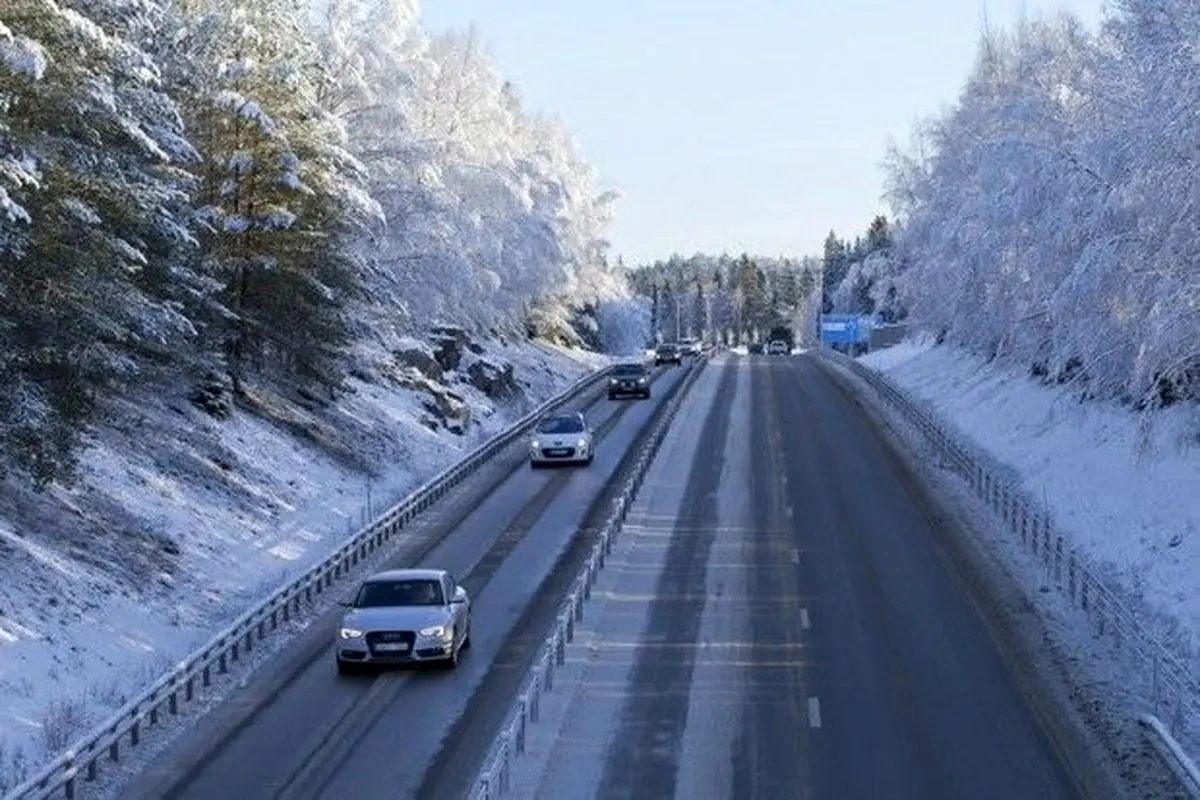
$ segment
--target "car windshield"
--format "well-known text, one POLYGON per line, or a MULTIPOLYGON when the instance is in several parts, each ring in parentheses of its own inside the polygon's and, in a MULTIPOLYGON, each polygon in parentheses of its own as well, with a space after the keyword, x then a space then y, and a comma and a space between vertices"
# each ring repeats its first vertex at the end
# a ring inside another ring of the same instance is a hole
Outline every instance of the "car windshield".
POLYGON ((639 364, 620 364, 615 367, 614 372, 616 375, 627 376, 642 376, 645 372, 645 368, 639 364))
POLYGON ((659 352, 671 352, 676 349, 674 345, 661 345, 657 348, 659 352))
POLYGON ((383 580, 366 582, 360 589, 354 603, 356 608, 411 606, 432 606, 444 604, 442 588, 439 580, 429 579, 406 579, 402 580, 383 580))
POLYGON ((564 434, 581 432, 585 429, 579 418, 572 416, 564 416, 562 417, 552 417, 542 420, 537 427, 536 432, 546 434, 564 434))

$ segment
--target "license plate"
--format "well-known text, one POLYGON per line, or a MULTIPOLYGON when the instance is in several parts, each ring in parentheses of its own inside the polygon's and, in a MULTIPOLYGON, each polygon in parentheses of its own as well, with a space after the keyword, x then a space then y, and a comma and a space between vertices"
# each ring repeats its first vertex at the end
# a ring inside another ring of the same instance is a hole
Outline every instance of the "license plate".
POLYGON ((553 448, 547 450, 547 453, 552 456, 564 456, 570 453, 570 448, 553 448))
POLYGON ((406 652, 409 648, 407 643, 380 643, 375 645, 375 650, 381 652, 406 652))

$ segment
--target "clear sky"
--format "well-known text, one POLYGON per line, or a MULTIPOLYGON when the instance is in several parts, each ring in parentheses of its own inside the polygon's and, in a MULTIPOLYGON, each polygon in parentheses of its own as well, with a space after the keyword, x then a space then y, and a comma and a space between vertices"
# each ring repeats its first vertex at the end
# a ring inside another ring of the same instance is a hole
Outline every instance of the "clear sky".
POLYGON ((889 141, 906 142, 915 120, 932 115, 954 101, 970 69, 982 24, 1007 28, 1021 16, 1069 9, 1094 28, 1099 23, 1101 0, 609 0, 423 0, 423 20, 431 31, 476 24, 503 74, 519 86, 527 106, 559 117, 574 134, 605 185, 622 191, 611 236, 614 252, 632 264, 680 253, 746 252, 769 255, 815 255, 830 228, 848 238, 862 231, 884 207, 882 160, 889 141))

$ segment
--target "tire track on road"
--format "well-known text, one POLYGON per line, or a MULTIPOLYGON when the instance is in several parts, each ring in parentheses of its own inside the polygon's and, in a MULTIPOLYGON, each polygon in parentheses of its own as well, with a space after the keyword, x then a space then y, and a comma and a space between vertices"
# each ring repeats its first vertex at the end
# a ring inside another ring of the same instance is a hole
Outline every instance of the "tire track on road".
POLYGON ((598 795, 607 798, 669 798, 675 795, 678 764, 688 709, 695 654, 706 597, 707 560, 716 535, 717 499, 723 466, 723 458, 737 378, 736 361, 726 362, 714 401, 705 421, 698 451, 710 456, 692 464, 681 512, 670 540, 646 628, 628 686, 639 694, 628 697, 620 713, 622 735, 606 757, 598 795), (686 653, 660 645, 693 644, 686 653))

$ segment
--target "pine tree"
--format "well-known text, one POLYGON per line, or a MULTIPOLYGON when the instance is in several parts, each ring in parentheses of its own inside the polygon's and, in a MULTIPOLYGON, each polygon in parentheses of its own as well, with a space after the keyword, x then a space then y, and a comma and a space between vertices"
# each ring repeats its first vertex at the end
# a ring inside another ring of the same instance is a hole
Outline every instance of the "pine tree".
POLYGON ((160 87, 157 69, 147 54, 124 37, 155 6, 148 2, 119 10, 107 2, 80 3, 77 9, 48 0, 6 0, 0 13, 0 258, 0 448, 40 486, 70 472, 76 433, 94 408, 94 392, 137 375, 142 353, 163 353, 191 332, 191 323, 181 311, 178 296, 203 290, 181 265, 181 252, 192 244, 189 234, 177 221, 189 175, 180 169, 194 155, 184 140, 175 107, 160 87))
POLYGON ((361 289, 364 266, 344 245, 344 236, 373 210, 361 187, 361 167, 343 148, 345 132, 318 101, 324 81, 318 55, 295 8, 284 0, 195 0, 181 5, 180 33, 169 73, 204 161, 195 198, 203 270, 221 285, 220 299, 229 313, 213 320, 214 346, 220 348, 236 390, 240 390, 247 367, 277 364, 300 376, 332 385, 338 381, 336 356, 349 337, 346 303, 361 289))

